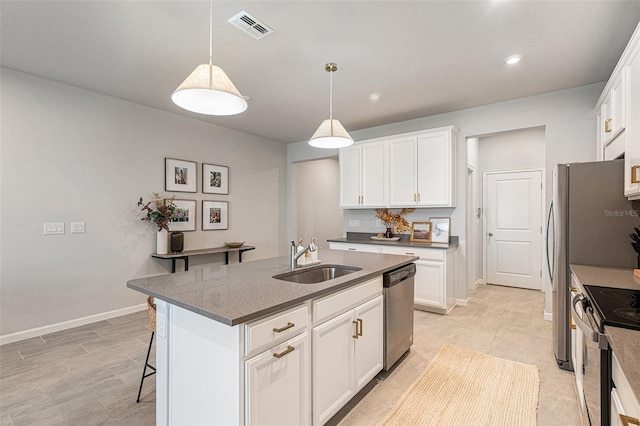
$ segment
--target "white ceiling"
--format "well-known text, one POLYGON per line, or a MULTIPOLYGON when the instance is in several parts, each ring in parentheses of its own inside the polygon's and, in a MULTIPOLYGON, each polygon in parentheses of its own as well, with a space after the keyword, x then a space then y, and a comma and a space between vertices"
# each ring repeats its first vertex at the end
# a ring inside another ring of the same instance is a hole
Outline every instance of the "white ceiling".
POLYGON ((331 60, 340 66, 334 77, 334 114, 349 131, 607 80, 640 19, 640 0, 622 1, 214 1, 214 63, 224 69, 244 95, 251 97, 248 110, 239 116, 209 117, 183 111, 172 103, 169 95, 198 64, 208 62, 209 38, 209 1, 10 1, 0 1, 1 66, 10 68, 163 110, 174 112, 287 143, 308 139, 323 119, 328 118, 328 76, 323 65, 331 60), (274 34, 257 41, 225 21, 243 9, 275 30, 274 34), (506 66, 503 60, 514 53, 524 57, 520 65, 506 66), (380 93, 377 103, 368 99, 370 93, 380 93))

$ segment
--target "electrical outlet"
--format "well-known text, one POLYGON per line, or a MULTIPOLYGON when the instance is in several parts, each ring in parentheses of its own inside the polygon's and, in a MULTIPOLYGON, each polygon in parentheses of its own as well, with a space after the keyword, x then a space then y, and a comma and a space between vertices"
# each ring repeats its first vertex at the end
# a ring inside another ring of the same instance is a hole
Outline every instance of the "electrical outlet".
POLYGON ((159 338, 165 338, 166 336, 166 317, 164 314, 158 313, 156 315, 156 332, 159 338))
POLYGON ((382 221, 380 219, 376 219, 376 225, 375 223, 376 228, 381 228, 382 226, 382 221))
POLYGON ((64 223, 45 223, 44 226, 44 235, 61 235, 65 233, 65 228, 64 223))
POLYGON ((85 222, 71 222, 70 225, 71 230, 71 234, 84 233, 85 231, 85 222))

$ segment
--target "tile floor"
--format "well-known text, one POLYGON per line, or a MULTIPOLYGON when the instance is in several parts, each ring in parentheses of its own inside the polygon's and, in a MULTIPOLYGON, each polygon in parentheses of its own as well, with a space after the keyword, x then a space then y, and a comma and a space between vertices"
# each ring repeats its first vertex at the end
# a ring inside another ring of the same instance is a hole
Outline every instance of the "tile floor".
MULTIPOLYGON (((146 380, 140 404, 135 402, 150 333, 147 312, 137 313, 7 345, 0 346, 0 425, 155 425, 155 400, 154 375, 146 380)), ((580 425, 572 374, 556 368, 553 354, 551 336, 551 323, 543 320, 544 296, 541 292, 488 285, 473 291, 469 306, 456 308, 447 316, 416 311, 415 342, 407 358, 385 379, 380 381, 362 398, 349 404, 340 417, 331 421, 343 425, 375 425, 426 366, 441 344, 448 343, 512 360, 538 365, 541 379, 538 425, 580 425)))

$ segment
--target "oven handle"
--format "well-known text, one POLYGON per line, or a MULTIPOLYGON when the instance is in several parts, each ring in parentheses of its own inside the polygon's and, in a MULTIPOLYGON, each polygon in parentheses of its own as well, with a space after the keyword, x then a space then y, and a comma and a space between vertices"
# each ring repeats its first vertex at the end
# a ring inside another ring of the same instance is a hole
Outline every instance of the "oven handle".
MULTIPOLYGON (((571 311, 573 315, 573 319, 578 327, 587 338, 594 342, 599 342, 599 335, 600 333, 593 329, 590 325, 583 321, 582 317, 578 313, 575 307, 577 303, 582 303, 585 298, 582 294, 576 294, 573 298, 571 304, 571 311)), ((585 314, 588 315, 588 314, 585 310, 585 314)))

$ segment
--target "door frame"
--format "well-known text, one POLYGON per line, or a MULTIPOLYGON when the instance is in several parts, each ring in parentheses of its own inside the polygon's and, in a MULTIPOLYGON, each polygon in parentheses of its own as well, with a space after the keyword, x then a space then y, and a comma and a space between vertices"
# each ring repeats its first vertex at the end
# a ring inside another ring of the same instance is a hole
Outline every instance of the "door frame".
POLYGON ((466 172, 466 203, 467 207, 466 222, 466 231, 467 239, 466 243, 468 256, 467 257, 467 288, 470 290, 477 288, 478 283, 476 276, 477 262, 477 246, 478 236, 475 227, 475 221, 476 207, 475 202, 477 187, 475 183, 476 175, 476 169, 467 163, 466 172))
MULTIPOLYGON (((543 268, 542 260, 545 254, 544 252, 545 248, 544 244, 546 240, 543 236, 544 221, 546 212, 544 195, 546 194, 545 168, 532 168, 530 169, 522 169, 495 171, 483 172, 482 194, 483 230, 482 234, 483 246, 482 250, 483 256, 483 281, 487 283, 488 240, 487 229, 487 180, 489 175, 497 174, 514 173, 534 172, 538 171, 541 175, 541 200, 540 204, 541 224, 541 232, 539 233, 540 243, 540 257, 541 261, 540 268, 543 268)), ((544 283, 541 275, 541 287, 539 291, 544 291, 544 283)))

